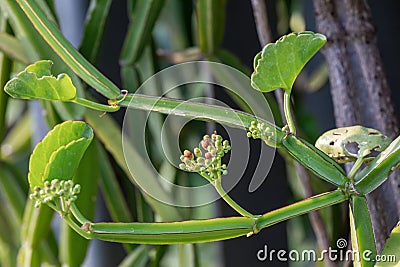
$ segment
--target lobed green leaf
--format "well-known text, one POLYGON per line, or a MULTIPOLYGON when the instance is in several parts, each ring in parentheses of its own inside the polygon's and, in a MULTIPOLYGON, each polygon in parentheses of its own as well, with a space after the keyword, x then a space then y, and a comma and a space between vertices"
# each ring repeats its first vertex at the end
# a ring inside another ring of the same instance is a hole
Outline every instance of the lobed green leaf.
POLYGON ((42 186, 45 180, 58 179, 72 179, 75 172, 83 155, 93 138, 93 131, 86 123, 78 121, 67 121, 58 125, 51 131, 47 135, 36 147, 30 158, 28 179, 32 190, 36 186, 42 186))
POLYGON ((254 63, 255 70, 251 77, 253 88, 265 92, 269 92, 279 88, 281 88, 290 93, 294 82, 296 78, 305 65, 311 58, 327 41, 325 36, 320 34, 307 31, 305 32, 293 33, 283 36, 275 43, 268 44, 263 48, 262 52, 256 55, 254 63))
POLYGON ((21 72, 14 78, 9 81, 5 86, 4 90, 11 96, 15 98, 30 99, 40 99, 62 101, 68 101, 74 99, 76 96, 76 89, 69 76, 65 74, 61 74, 57 77, 52 75, 51 70, 52 62, 48 60, 42 60, 28 66, 25 70, 21 72))

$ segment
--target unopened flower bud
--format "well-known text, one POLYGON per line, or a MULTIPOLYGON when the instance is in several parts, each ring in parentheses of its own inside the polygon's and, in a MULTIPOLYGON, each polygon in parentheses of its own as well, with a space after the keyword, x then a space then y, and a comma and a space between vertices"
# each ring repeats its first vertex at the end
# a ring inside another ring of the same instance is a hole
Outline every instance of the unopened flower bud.
POLYGON ((201 157, 197 158, 197 161, 198 163, 203 165, 205 163, 205 159, 206 158, 201 157))
POLYGON ((193 153, 191 151, 187 150, 185 150, 183 154, 185 158, 190 159, 194 158, 193 157, 193 153))
POLYGON ((195 148, 194 151, 194 155, 197 157, 201 157, 202 155, 202 153, 200 149, 199 148, 195 148))
POLYGON ((206 140, 201 141, 201 146, 205 149, 206 149, 210 146, 210 142, 209 139, 204 139, 206 140))
POLYGON ((212 159, 213 155, 211 152, 207 152, 205 155, 205 159, 209 160, 212 159))
POLYGON ((221 140, 217 140, 215 143, 215 146, 218 148, 222 146, 222 141, 221 140))

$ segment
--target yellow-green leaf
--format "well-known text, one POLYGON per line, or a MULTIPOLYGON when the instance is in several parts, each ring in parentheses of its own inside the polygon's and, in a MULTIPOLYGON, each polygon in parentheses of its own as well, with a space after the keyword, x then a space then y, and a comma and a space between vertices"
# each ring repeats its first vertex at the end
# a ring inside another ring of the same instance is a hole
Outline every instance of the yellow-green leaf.
POLYGON ((399 266, 400 262, 400 248, 399 250, 400 244, 400 221, 392 231, 390 236, 385 245, 381 253, 379 258, 382 259, 374 266, 377 267, 384 267, 399 266))
POLYGON ((77 121, 67 121, 56 126, 53 130, 49 132, 43 140, 37 145, 30 158, 28 180, 32 189, 36 186, 42 186, 45 180, 58 179, 72 179, 74 174, 85 151, 93 138, 93 131, 85 122, 77 121))
POLYGON ((52 62, 48 60, 42 60, 28 66, 25 70, 21 72, 14 78, 9 81, 5 86, 4 90, 11 96, 15 98, 30 99, 40 99, 62 101, 68 101, 76 98, 76 89, 69 76, 65 74, 61 74, 56 77, 52 75, 51 70, 52 62))

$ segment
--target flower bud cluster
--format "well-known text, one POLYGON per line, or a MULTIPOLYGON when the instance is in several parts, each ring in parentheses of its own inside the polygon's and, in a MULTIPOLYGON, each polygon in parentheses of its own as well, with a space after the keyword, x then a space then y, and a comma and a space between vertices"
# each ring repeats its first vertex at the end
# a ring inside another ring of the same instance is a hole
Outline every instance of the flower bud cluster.
POLYGON ((265 123, 261 123, 256 121, 252 121, 250 126, 247 135, 250 139, 251 136, 253 139, 260 139, 267 142, 268 141, 273 137, 274 133, 265 123))
POLYGON ((182 170, 193 172, 197 172, 204 177, 209 178, 213 180, 218 179, 222 174, 227 175, 226 164, 221 164, 221 160, 224 155, 231 150, 231 147, 228 140, 223 140, 221 136, 215 132, 211 136, 205 135, 200 143, 200 148, 198 147, 194 148, 193 152, 185 150, 183 154, 180 158, 182 162, 179 166, 182 170))
POLYGON ((31 199, 35 200, 35 207, 39 207, 42 203, 46 204, 54 201, 60 198, 62 198, 69 203, 74 202, 77 198, 77 196, 80 192, 80 184, 75 184, 70 180, 61 180, 55 179, 51 181, 45 181, 43 188, 36 186, 33 192, 30 196, 31 199))

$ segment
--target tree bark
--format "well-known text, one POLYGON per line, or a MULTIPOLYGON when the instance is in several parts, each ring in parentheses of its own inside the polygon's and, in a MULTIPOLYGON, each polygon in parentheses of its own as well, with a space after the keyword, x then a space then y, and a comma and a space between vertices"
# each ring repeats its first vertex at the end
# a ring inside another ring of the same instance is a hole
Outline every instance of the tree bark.
MULTIPOLYGON (((337 127, 348 126, 358 124, 377 129, 393 138, 398 136, 398 124, 391 101, 388 83, 385 75, 382 60, 376 42, 376 32, 369 7, 365 0, 314 0, 314 4, 317 28, 318 32, 327 36, 328 41, 323 51, 328 64, 335 118, 337 127)), ((367 196, 378 251, 381 250, 391 230, 398 220, 400 212, 400 172, 391 175, 389 179, 376 190, 367 196)))

